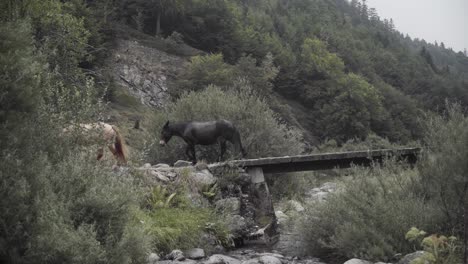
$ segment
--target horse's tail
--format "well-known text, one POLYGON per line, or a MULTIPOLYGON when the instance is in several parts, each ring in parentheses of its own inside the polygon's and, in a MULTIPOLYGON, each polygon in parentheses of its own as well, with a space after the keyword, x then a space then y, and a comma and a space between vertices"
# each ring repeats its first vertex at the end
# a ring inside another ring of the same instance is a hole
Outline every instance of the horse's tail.
POLYGON ((127 164, 127 150, 125 145, 124 140, 117 127, 113 126, 112 127, 112 128, 115 132, 115 140, 114 144, 115 150, 115 154, 120 163, 123 165, 127 164))
POLYGON ((241 153, 242 157, 244 158, 247 154, 245 150, 242 145, 241 139, 239 131, 235 128, 234 129, 234 144, 236 148, 237 151, 241 153))

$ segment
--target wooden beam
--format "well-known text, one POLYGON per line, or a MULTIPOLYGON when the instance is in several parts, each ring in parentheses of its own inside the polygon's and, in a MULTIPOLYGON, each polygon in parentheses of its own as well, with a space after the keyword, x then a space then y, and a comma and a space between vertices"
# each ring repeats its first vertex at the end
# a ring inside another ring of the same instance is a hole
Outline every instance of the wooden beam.
MULTIPOLYGON (((415 163, 421 150, 420 148, 403 148, 399 149, 388 149, 361 151, 356 151, 335 153, 313 154, 293 156, 277 157, 271 157, 255 159, 238 160, 228 161, 227 163, 241 167, 242 167, 248 170, 251 168, 261 168, 264 173, 269 173, 292 172, 303 171, 324 170, 338 168, 348 168, 353 165, 368 166, 375 162, 382 162, 385 158, 392 157, 396 157, 401 160, 405 160, 411 164, 415 163)), ((210 165, 211 167, 221 166, 226 163, 218 163, 210 165)))

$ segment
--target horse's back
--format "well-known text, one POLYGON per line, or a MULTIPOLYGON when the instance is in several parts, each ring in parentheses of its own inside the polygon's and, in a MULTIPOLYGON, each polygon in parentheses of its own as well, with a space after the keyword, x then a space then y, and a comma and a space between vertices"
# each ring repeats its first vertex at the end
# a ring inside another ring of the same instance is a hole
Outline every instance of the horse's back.
POLYGON ((228 140, 232 139, 235 129, 233 125, 230 121, 226 120, 217 120, 215 121, 197 122, 195 121, 189 122, 186 127, 184 132, 185 138, 197 144, 207 145, 212 144, 216 142, 218 138, 224 138, 228 140))

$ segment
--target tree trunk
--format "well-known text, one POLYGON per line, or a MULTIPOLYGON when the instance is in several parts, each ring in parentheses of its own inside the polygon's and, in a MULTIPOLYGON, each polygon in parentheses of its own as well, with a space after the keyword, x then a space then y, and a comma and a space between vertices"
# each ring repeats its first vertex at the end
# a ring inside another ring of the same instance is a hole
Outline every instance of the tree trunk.
POLYGON ((157 16, 156 32, 156 36, 159 36, 160 34, 160 25, 161 13, 162 12, 158 11, 157 16))

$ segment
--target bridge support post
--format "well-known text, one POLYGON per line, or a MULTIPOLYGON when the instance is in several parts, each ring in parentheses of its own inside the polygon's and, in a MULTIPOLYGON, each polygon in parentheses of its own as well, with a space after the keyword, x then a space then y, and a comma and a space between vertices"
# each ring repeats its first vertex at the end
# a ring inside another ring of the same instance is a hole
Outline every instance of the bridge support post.
POLYGON ((263 169, 260 167, 253 167, 246 170, 249 175, 250 175, 252 184, 251 187, 251 197, 253 202, 256 206, 255 211, 255 220, 258 225, 263 229, 263 242, 269 245, 271 245, 277 242, 279 237, 277 226, 277 221, 270 192, 264 176, 263 169))
POLYGON ((261 183, 265 182, 264 174, 263 173, 263 169, 260 167, 252 167, 254 168, 249 168, 247 172, 251 177, 251 182, 254 183, 261 183))

